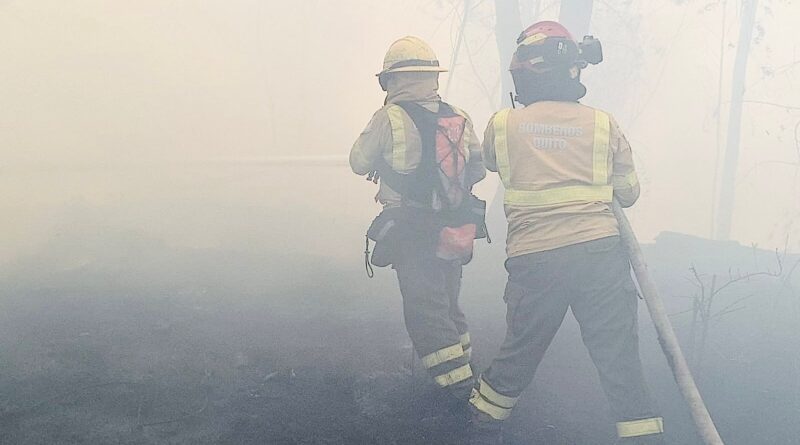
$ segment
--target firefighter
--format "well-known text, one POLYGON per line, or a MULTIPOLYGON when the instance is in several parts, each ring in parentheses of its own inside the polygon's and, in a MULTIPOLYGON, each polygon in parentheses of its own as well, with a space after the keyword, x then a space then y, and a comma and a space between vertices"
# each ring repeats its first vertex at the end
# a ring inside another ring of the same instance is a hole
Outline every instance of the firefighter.
POLYGON ((486 130, 483 145, 484 163, 489 170, 498 172, 505 191, 504 205, 508 224, 506 268, 509 276, 503 297, 507 305, 507 333, 499 353, 479 379, 470 401, 472 410, 473 444, 502 443, 501 423, 508 418, 524 389, 532 382, 536 368, 570 308, 580 326, 582 338, 595 365, 615 419, 620 444, 661 444, 664 421, 653 412, 643 374, 638 348, 637 317, 637 293, 631 277, 629 261, 620 242, 618 224, 610 208, 613 198, 626 208, 634 204, 640 192, 630 146, 612 115, 578 102, 587 92, 580 80, 580 69, 603 60, 599 42, 588 37, 578 45, 563 26, 555 22, 539 22, 522 31, 510 68, 521 109, 501 109, 491 119, 486 130))
POLYGON ((417 37, 407 36, 393 42, 385 56, 382 71, 377 74, 380 86, 387 92, 384 105, 374 115, 351 149, 349 161, 353 172, 380 183, 377 199, 383 206, 383 211, 373 222, 367 233, 369 239, 376 241, 370 262, 378 266, 391 266, 396 272, 402 297, 405 324, 415 350, 436 384, 454 396, 455 405, 466 415, 470 393, 475 383, 470 363, 471 349, 468 326, 458 302, 463 265, 470 260, 474 239, 482 237, 484 204, 471 194, 472 185, 485 177, 480 145, 469 118, 463 111, 442 101, 437 92, 439 72, 445 72, 429 45, 417 37))

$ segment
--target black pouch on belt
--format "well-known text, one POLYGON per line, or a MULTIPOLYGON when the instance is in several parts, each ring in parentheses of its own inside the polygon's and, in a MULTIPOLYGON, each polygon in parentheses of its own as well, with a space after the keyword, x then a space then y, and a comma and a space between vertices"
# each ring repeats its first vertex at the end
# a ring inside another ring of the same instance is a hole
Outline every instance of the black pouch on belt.
POLYGON ((367 238, 375 242, 370 261, 374 265, 378 267, 385 267, 393 264, 400 249, 402 240, 401 229, 405 219, 404 208, 385 208, 372 222, 367 232, 367 238))
POLYGON ((477 227, 475 239, 481 239, 485 238, 491 243, 486 222, 486 201, 482 200, 471 194, 470 195, 464 205, 468 215, 466 219, 470 223, 476 224, 476 229, 477 227))
POLYGON ((378 267, 384 267, 395 264, 411 251, 417 254, 434 254, 441 224, 432 211, 407 206, 386 208, 374 219, 367 232, 367 238, 376 242, 369 262, 378 267))

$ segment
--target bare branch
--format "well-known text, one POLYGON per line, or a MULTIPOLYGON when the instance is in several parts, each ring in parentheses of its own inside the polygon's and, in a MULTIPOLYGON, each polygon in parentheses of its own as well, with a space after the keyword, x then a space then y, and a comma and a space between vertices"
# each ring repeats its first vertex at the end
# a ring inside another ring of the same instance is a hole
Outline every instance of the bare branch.
POLYGON ((726 311, 720 312, 712 316, 712 320, 715 321, 725 315, 742 310, 746 308, 746 306, 741 306, 739 307, 730 309, 726 311))
POLYGON ((768 271, 763 271, 745 274, 740 274, 742 273, 737 271, 738 275, 734 277, 729 269, 729 281, 719 287, 716 291, 717 294, 726 288, 736 283, 756 277, 760 276, 781 277, 783 271, 782 259, 776 248, 776 260, 778 267, 778 271, 774 272, 768 271))
POLYGON ((670 317, 672 317, 685 314, 693 311, 695 309, 691 308, 693 309, 689 309, 673 313, 667 315, 670 317))
POLYGON ((769 101, 751 100, 744 100, 743 103, 758 104, 771 106, 775 107, 782 108, 788 111, 800 111, 800 107, 770 102, 769 101))
POLYGON ((711 318, 716 318, 731 312, 745 308, 741 307, 737 309, 731 310, 735 306, 744 301, 754 296, 755 295, 751 294, 736 300, 730 304, 726 306, 719 311, 717 313, 713 314, 711 318))

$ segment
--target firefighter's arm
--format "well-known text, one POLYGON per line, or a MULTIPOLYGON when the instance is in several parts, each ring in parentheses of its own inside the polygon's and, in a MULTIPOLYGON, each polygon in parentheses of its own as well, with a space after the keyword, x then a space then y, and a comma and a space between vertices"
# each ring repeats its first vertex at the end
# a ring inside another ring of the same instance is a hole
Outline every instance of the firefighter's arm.
POLYGON ((352 171, 356 174, 361 175, 365 175, 375 170, 375 164, 387 146, 391 146, 391 129, 388 117, 383 109, 375 113, 352 147, 350 153, 349 160, 352 171))
POLYGON ((614 191, 614 196, 622 207, 630 207, 636 202, 640 194, 640 187, 638 177, 634 165, 631 147, 615 120, 611 119, 610 137, 611 151, 613 159, 613 167, 611 179, 614 191))
POLYGON ((467 138, 469 155, 465 175, 466 184, 471 187, 471 186, 485 178, 486 174, 486 170, 483 163, 481 146, 478 138, 474 131, 473 125, 470 119, 468 117, 465 124, 464 137, 467 138))
POLYGON ((496 163, 496 154, 494 144, 494 115, 488 123, 484 135, 483 143, 482 145, 483 161, 485 168, 492 172, 496 172, 498 171, 496 163))

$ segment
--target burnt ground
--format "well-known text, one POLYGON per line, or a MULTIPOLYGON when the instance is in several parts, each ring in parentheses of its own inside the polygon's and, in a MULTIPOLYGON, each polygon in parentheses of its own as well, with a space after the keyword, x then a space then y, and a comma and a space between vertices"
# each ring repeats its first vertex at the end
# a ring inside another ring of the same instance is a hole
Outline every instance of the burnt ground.
MULTIPOLYGON (((262 257, 229 251, 175 248, 135 234, 121 233, 80 241, 92 254, 79 262, 64 262, 70 247, 55 239, 39 256, 24 258, 4 273, 0 297, 0 444, 464 444, 462 420, 443 413, 448 401, 412 362, 410 345, 403 326, 399 298, 390 270, 379 270, 375 280, 366 281, 358 261, 336 265, 321 257, 262 257)), ((705 346, 692 361, 703 393, 727 444, 800 444, 800 348, 797 277, 790 278, 793 258, 783 258, 780 271, 773 253, 667 233, 645 249, 684 348, 691 349, 691 296, 700 291, 691 284, 691 264, 708 277, 718 273, 720 282, 743 273, 771 270, 778 276, 756 276, 729 286, 718 298, 712 312, 726 312, 710 321, 705 346)), ((612 444, 613 423, 573 319, 568 320, 555 340, 535 380, 509 421, 506 436, 510 444, 612 444)), ((481 247, 475 261, 465 271, 464 308, 471 322, 478 367, 485 367, 504 336, 502 251, 481 247)), ((672 444, 699 444, 645 313, 641 311, 642 356, 652 391, 665 418, 672 444)))

